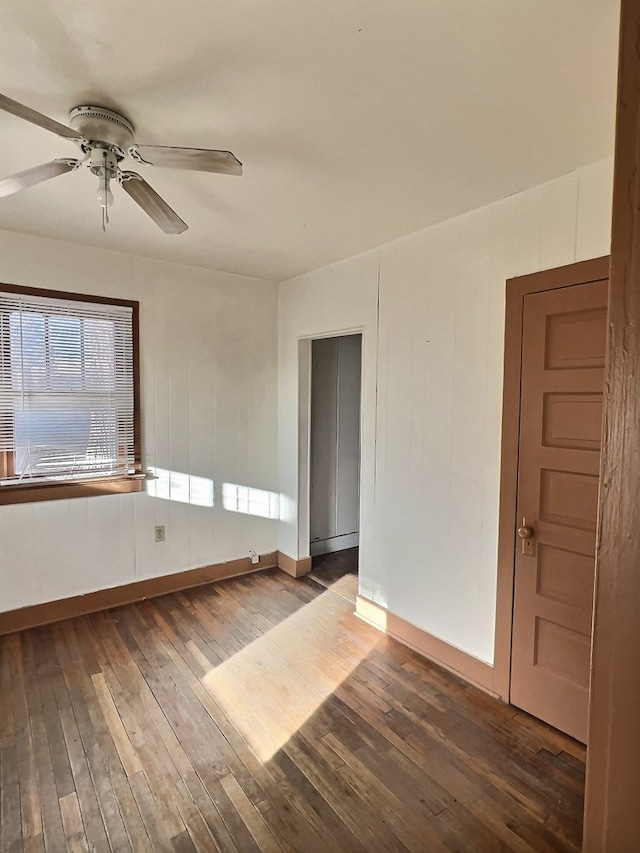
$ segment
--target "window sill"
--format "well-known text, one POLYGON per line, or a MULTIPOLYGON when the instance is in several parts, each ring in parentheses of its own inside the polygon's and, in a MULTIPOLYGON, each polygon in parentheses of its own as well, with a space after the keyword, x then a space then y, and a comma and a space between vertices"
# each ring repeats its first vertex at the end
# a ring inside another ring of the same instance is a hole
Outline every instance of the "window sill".
POLYGON ((144 487, 144 478, 136 477, 123 477, 81 482, 62 482, 22 485, 10 485, 0 486, 0 505, 45 501, 128 493, 133 492, 141 492, 144 487))

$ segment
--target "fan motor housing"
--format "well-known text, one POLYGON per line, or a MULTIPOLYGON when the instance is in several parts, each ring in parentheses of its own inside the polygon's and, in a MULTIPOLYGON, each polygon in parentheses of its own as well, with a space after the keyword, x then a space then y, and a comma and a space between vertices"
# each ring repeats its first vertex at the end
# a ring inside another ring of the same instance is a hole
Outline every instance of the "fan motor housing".
MULTIPOLYGON (((103 107, 86 105, 74 107, 69 114, 69 122, 72 128, 82 133, 89 143, 97 142, 116 149, 119 155, 118 159, 123 159, 129 147, 134 144, 134 129, 132 124, 121 114, 103 107)), ((82 146, 85 151, 94 147, 90 144, 82 146)))

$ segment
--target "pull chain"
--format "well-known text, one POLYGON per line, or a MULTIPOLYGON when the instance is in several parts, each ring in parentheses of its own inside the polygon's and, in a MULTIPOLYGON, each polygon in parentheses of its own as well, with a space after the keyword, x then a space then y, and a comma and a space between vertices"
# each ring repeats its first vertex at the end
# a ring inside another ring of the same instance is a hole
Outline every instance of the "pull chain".
POLYGON ((102 227, 103 233, 106 233, 106 227, 109 223, 108 202, 108 192, 109 190, 107 172, 107 152, 103 150, 103 159, 104 165, 103 169, 104 191, 104 197, 105 203, 102 207, 102 227))

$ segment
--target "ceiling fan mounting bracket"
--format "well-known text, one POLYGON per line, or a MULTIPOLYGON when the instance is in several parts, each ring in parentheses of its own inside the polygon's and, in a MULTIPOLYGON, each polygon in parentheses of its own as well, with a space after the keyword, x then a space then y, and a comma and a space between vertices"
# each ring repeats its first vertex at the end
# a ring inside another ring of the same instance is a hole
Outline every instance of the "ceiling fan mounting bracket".
POLYGON ((134 142, 134 127, 125 117, 118 113, 103 107, 90 105, 81 105, 72 109, 69 115, 69 122, 72 128, 80 132, 85 139, 79 143, 85 153, 97 147, 110 150, 115 154, 119 162, 125 158, 127 150, 134 142))
POLYGON ((95 175, 102 177, 106 174, 110 178, 116 177, 119 162, 123 159, 119 154, 115 146, 110 146, 103 143, 98 145, 93 145, 87 155, 89 160, 88 166, 90 171, 95 175))
POLYGON ((154 165, 147 160, 139 153, 138 146, 134 145, 129 148, 128 153, 129 156, 138 163, 146 165, 154 165))
POLYGON ((84 161, 73 158, 56 158, 56 162, 65 164, 71 167, 73 171, 78 170, 82 165, 84 161))

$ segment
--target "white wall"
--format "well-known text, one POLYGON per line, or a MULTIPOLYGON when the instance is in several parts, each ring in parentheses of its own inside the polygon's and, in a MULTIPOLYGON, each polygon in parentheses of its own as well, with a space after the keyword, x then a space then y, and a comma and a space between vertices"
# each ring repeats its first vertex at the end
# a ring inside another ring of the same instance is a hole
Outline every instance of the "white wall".
POLYGON ((358 542, 359 516, 360 403, 361 391, 361 350, 362 340, 360 335, 345 335, 313 340, 312 345, 311 412, 310 437, 310 538, 312 555, 323 554, 356 546, 358 542))
POLYGON ((225 482, 276 493, 276 365, 277 287, 274 283, 161 262, 14 233, 0 232, 0 281, 140 300, 143 451, 143 467, 171 472, 148 484, 157 496, 148 493, 0 506, 0 611, 61 598, 245 556, 251 548, 262 554, 276 550, 276 520, 225 510, 221 493, 225 482), (166 542, 154 543, 154 525, 166 526, 166 542), (213 487, 216 506, 207 505, 213 487))
POLYGON ((606 254, 609 250, 612 163, 606 160, 339 264, 283 283, 280 288, 279 348, 279 477, 288 512, 280 523, 279 548, 292 556, 304 557, 298 538, 298 469, 298 339, 347 329, 364 329, 360 562, 360 593, 404 619, 487 662, 493 661, 505 286, 506 278, 606 254))

